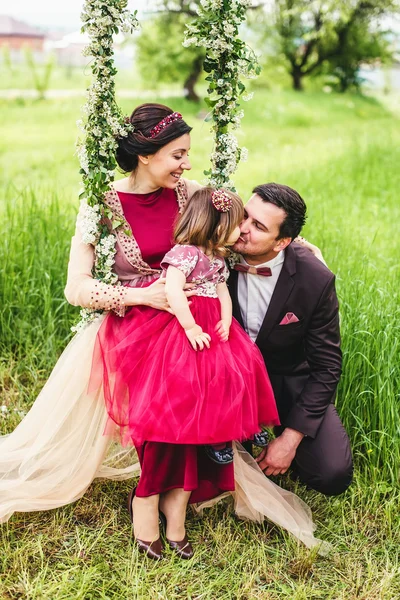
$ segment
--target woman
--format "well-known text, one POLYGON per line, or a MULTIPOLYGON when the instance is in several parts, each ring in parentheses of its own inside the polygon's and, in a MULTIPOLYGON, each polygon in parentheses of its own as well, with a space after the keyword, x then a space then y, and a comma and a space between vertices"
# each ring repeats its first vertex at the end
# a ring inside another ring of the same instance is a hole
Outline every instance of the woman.
MULTIPOLYGON (((130 175, 116 183, 104 199, 116 219, 121 218, 127 222, 114 232, 116 236, 115 272, 123 286, 111 286, 93 280, 94 248, 82 242, 81 225, 84 221, 84 211, 79 215, 75 234, 72 241, 66 293, 69 302, 77 306, 112 310, 122 316, 126 306, 145 305, 168 311, 163 279, 159 279, 161 258, 172 248, 172 229, 174 220, 199 185, 181 178, 185 170, 189 170, 190 128, 179 115, 168 108, 157 104, 145 104, 134 110, 130 119, 134 129, 127 137, 120 140, 117 152, 118 165, 130 175)), ((110 446, 113 432, 109 425, 102 394, 89 395, 87 390, 96 335, 108 312, 75 336, 60 358, 48 381, 28 414, 12 434, 0 438, 0 520, 7 520, 14 511, 44 510, 69 503, 81 497, 95 477, 128 478, 139 470, 133 450, 110 446)), ((190 557, 192 552, 184 527, 187 502, 211 502, 218 494, 235 490, 234 470, 241 479, 236 491, 236 508, 240 514, 260 521, 265 515, 291 531, 310 546, 317 543, 312 534, 312 522, 307 511, 299 500, 294 511, 290 507, 293 494, 286 503, 288 494, 267 480, 252 460, 244 453, 236 453, 234 465, 213 465, 197 447, 151 442, 142 447, 139 457, 142 469, 141 487, 144 493, 140 500, 134 498, 130 508, 134 517, 134 534, 137 539, 150 541, 143 550, 156 559, 161 553, 158 529, 158 511, 160 506, 167 519, 167 539, 182 558, 190 557), (168 480, 170 489, 164 489, 168 480)))

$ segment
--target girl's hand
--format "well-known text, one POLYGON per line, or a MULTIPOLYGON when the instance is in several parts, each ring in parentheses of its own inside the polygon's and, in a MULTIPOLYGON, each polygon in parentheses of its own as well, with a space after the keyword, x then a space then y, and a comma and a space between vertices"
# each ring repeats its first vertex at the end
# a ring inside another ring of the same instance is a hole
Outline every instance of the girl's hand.
MULTIPOLYGON (((196 284, 192 283, 186 283, 183 288, 183 289, 185 292, 186 297, 189 298, 192 296, 196 295, 197 292, 195 288, 196 288, 196 284)), ((190 301, 189 304, 190 306, 190 301)))
POLYGON ((293 241, 301 245, 306 248, 310 251, 325 265, 326 265, 326 263, 323 257, 321 250, 316 246, 312 244, 304 238, 300 236, 296 237, 293 241))
POLYGON ((205 345, 208 348, 210 348, 210 342, 211 338, 209 334, 205 333, 200 326, 196 324, 192 327, 185 330, 186 335, 193 349, 196 351, 198 346, 199 350, 203 350, 205 345))
POLYGON ((228 341, 229 337, 230 325, 227 321, 222 320, 217 323, 215 331, 220 338, 222 342, 224 342, 228 341))

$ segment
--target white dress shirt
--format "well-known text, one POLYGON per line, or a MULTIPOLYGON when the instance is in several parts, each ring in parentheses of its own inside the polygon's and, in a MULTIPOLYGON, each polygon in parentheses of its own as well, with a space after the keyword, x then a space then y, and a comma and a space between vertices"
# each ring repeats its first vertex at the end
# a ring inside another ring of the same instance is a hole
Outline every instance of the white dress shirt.
MULTIPOLYGON (((284 262, 285 254, 283 249, 274 259, 259 265, 252 265, 259 267, 270 267, 272 274, 271 276, 265 276, 238 272, 238 300, 245 329, 253 341, 255 341, 259 332, 269 306, 270 301, 284 262)), ((241 255, 240 260, 240 264, 249 265, 241 255)))

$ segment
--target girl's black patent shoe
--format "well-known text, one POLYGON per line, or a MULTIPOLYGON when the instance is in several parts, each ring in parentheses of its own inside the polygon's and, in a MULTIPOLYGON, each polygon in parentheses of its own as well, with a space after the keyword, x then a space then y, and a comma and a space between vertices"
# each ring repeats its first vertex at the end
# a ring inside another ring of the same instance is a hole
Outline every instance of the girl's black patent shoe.
POLYGON ((269 435, 267 431, 261 431, 261 432, 254 435, 249 441, 254 445, 262 448, 267 446, 269 442, 269 435))
POLYGON ((232 463, 234 458, 233 449, 228 446, 218 449, 214 447, 209 445, 205 445, 204 448, 206 455, 214 462, 220 465, 224 465, 232 463))

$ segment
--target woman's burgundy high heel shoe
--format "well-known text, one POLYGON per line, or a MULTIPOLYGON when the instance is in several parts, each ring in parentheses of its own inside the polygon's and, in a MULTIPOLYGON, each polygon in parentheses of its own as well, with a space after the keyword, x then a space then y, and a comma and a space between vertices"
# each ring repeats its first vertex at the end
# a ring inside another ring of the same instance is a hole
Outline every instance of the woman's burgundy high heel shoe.
MULTIPOLYGON (((152 542, 143 541, 137 538, 134 538, 140 552, 146 554, 150 558, 154 560, 159 560, 163 558, 162 552, 163 550, 163 546, 160 536, 158 539, 152 542)), ((136 486, 131 491, 128 496, 128 510, 130 519, 133 526, 133 520, 132 501, 135 495, 136 491, 136 486)))
MULTIPOLYGON (((179 557, 186 560, 192 558, 194 554, 194 552, 190 542, 189 543, 186 533, 182 541, 177 542, 170 540, 167 537, 166 540, 170 548, 177 553, 179 557)), ((160 509, 159 514, 159 518, 160 524, 166 536, 167 521, 164 513, 160 509)))

